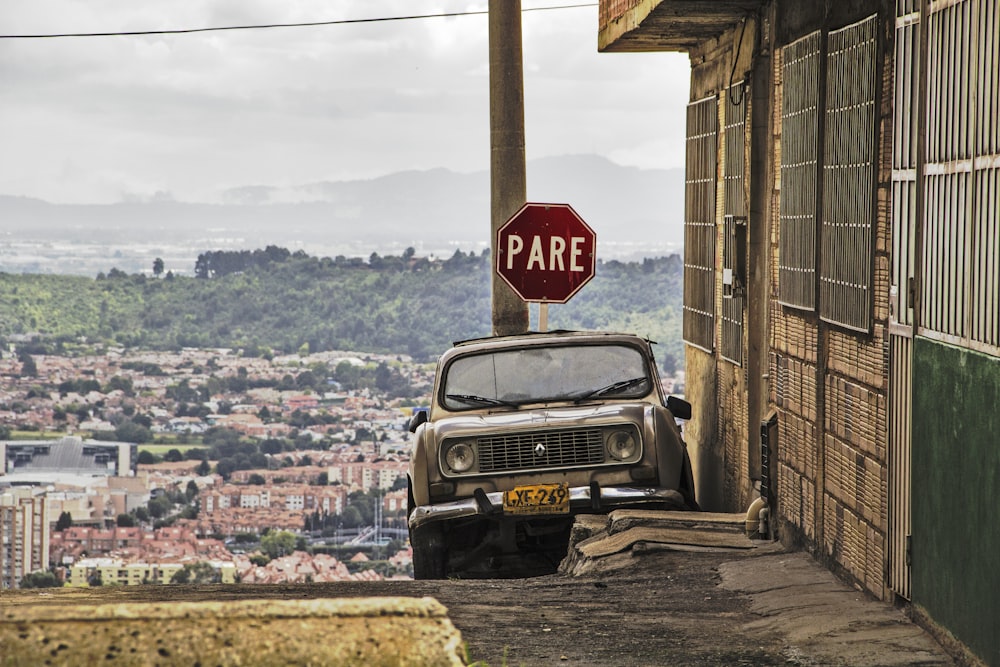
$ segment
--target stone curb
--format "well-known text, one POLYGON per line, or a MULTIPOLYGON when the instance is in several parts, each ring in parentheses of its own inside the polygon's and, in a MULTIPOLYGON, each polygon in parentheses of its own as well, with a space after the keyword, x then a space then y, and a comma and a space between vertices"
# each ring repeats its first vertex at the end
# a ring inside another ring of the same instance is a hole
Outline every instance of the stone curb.
POLYGON ((282 665, 411 666, 464 665, 462 636, 447 617, 447 609, 433 598, 404 598, 311 599, 307 600, 252 600, 217 602, 82 604, 36 607, 20 606, 5 610, 0 618, 0 665, 187 665, 282 665))

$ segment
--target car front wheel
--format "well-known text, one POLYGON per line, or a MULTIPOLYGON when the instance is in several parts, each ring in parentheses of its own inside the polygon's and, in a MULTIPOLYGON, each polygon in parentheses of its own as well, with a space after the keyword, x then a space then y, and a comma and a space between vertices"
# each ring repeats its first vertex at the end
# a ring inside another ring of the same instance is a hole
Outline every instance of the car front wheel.
POLYGON ((413 564, 414 578, 419 580, 430 579, 443 579, 446 575, 446 565, 447 555, 443 539, 443 534, 440 525, 432 525, 410 528, 410 539, 413 555, 413 564))
MULTIPOLYGON (((412 558, 414 578, 419 580, 428 579, 445 579, 447 554, 445 549, 443 532, 440 525, 432 524, 409 529, 409 536, 413 554, 412 558)), ((407 477, 408 487, 407 520, 416 506, 412 489, 412 480, 407 477)))

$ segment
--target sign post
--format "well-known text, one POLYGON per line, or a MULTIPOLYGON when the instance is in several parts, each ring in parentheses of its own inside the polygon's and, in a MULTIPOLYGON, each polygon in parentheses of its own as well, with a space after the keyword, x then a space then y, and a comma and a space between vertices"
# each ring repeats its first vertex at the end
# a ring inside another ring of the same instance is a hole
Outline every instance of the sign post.
POLYGON ((495 271, 524 302, 539 302, 539 330, 547 330, 547 303, 565 303, 581 289, 594 275, 596 259, 596 234, 568 204, 551 204, 527 203, 497 230, 495 271))

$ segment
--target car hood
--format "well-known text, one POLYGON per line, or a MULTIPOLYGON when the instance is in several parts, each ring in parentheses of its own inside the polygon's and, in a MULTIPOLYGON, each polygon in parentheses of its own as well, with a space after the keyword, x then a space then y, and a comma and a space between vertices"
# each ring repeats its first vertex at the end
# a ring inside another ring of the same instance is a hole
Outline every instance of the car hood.
POLYGON ((498 430, 511 431, 525 431, 541 429, 582 428, 627 422, 641 424, 645 419, 646 413, 654 408, 651 404, 642 402, 624 402, 611 404, 574 406, 563 406, 483 413, 455 414, 436 420, 430 425, 438 438, 472 435, 498 430))

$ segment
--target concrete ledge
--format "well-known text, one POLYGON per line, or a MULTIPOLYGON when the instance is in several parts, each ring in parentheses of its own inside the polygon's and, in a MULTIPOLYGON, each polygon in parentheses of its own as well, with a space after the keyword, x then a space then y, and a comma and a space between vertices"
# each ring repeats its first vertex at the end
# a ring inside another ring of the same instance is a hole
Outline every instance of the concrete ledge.
POLYGON ((221 602, 134 603, 32 607, 21 606, 5 609, 0 616, 0 665, 155 665, 316 665, 413 666, 464 665, 462 638, 447 616, 447 609, 433 598, 362 598, 354 599, 284 600, 253 600, 221 602))
POLYGON ((638 510, 617 510, 605 516, 583 515, 577 517, 572 530, 567 556, 560 565, 560 572, 572 575, 589 573, 600 559, 627 551, 640 552, 652 547, 688 551, 751 550, 755 545, 745 534, 745 515, 682 511, 638 510))
POLYGON ((682 511, 632 510, 618 510, 608 514, 607 531, 612 534, 636 527, 648 527, 708 531, 745 535, 745 513, 725 513, 682 511))

